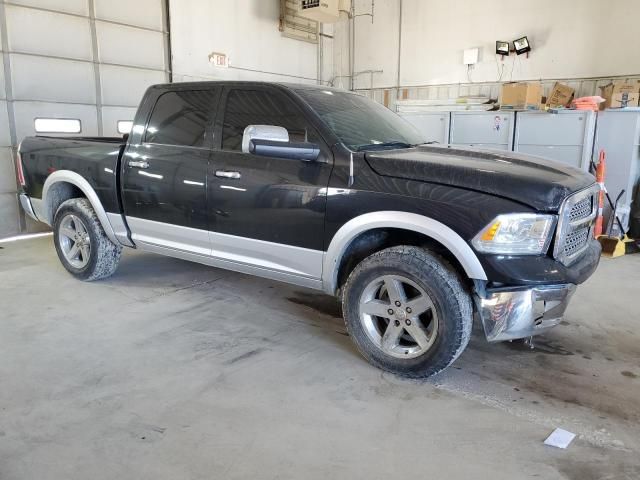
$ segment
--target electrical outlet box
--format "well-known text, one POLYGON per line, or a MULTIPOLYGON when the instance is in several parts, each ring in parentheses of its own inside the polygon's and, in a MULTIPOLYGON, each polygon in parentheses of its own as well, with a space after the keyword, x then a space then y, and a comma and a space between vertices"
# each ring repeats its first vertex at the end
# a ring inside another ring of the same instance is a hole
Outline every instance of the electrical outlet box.
POLYGON ((466 65, 473 65, 477 63, 478 63, 479 55, 479 49, 477 48, 472 48, 470 49, 465 49, 463 52, 463 64, 466 65))

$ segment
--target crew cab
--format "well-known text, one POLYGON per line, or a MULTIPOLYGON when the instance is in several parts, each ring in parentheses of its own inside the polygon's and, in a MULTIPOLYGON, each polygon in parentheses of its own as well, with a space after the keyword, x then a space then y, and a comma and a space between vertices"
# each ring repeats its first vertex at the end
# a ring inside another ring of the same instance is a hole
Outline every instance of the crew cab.
POLYGON ((122 138, 26 137, 19 148, 18 169, 22 187, 20 202, 28 215, 53 227, 55 248, 63 266, 79 280, 99 280, 115 273, 123 248, 134 248, 320 290, 340 298, 348 332, 363 356, 374 365, 404 376, 425 377, 443 370, 461 354, 469 342, 474 317, 481 322, 489 342, 531 337, 559 324, 574 289, 597 269, 601 249, 592 234, 599 190, 591 175, 561 164, 520 154, 428 144, 412 126, 387 108, 355 93, 318 86, 247 82, 204 82, 152 86, 148 89, 135 116, 131 132, 122 138))

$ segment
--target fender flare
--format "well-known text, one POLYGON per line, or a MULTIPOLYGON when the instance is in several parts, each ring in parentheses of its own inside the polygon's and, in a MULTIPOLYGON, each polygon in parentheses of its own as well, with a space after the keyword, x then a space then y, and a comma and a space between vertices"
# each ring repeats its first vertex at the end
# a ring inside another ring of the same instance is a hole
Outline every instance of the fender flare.
POLYGON ((323 288, 326 293, 335 294, 337 287, 339 264, 347 248, 356 237, 366 231, 378 228, 394 228, 407 230, 423 234, 437 241, 446 247, 458 259, 469 279, 487 280, 486 274, 478 258, 467 242, 448 226, 432 218, 417 214, 399 211, 380 211, 361 215, 350 220, 337 231, 330 243, 323 260, 323 288))
POLYGON ((77 173, 67 170, 59 170, 50 174, 45 181, 42 192, 42 201, 43 205, 42 212, 43 220, 51 226, 55 212, 50 212, 48 201, 48 194, 51 187, 56 184, 62 182, 72 184, 81 190, 89 201, 97 216, 108 238, 116 245, 122 244, 117 238, 106 212, 93 188, 86 179, 77 173))

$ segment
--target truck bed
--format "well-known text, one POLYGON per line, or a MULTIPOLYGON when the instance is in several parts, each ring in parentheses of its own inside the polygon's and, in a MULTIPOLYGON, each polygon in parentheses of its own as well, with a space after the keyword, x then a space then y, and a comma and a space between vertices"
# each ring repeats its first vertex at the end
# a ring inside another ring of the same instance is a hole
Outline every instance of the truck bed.
POLYGON ((33 136, 24 138, 20 147, 20 153, 25 181, 24 192, 31 197, 37 199, 42 197, 42 190, 47 177, 57 171, 70 171, 78 174, 90 184, 100 199, 107 212, 119 212, 117 172, 119 168, 119 160, 126 142, 125 138, 119 137, 70 137, 33 136))

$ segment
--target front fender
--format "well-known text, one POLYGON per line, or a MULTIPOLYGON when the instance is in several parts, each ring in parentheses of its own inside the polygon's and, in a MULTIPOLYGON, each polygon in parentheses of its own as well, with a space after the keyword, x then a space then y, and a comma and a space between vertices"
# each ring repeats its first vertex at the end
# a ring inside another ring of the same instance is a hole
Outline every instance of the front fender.
POLYGON ((341 260, 351 242, 360 234, 369 230, 381 228, 390 228, 401 229, 422 234, 437 241, 447 248, 456 258, 460 263, 470 279, 487 280, 486 274, 478 258, 466 241, 450 228, 437 220, 418 214, 399 211, 380 211, 361 215, 352 219, 343 225, 336 233, 332 239, 323 259, 323 272, 322 276, 323 288, 325 292, 332 295, 336 293, 338 278, 338 272, 341 260))

